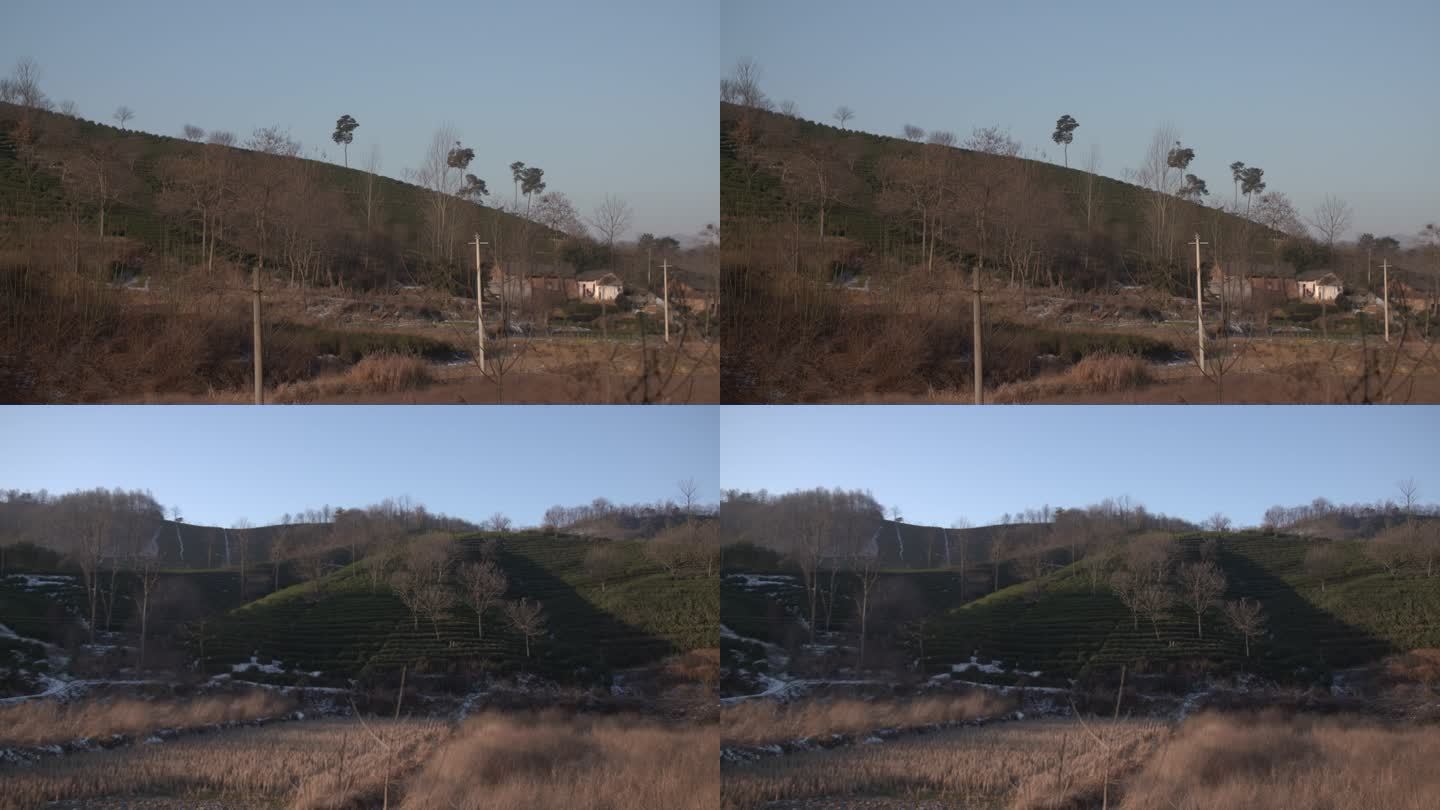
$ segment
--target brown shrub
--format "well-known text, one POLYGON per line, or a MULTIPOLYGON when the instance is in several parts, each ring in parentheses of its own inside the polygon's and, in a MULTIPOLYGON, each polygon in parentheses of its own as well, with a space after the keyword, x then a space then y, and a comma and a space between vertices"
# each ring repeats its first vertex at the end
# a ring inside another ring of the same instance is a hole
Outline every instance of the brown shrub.
POLYGON ((885 728, 904 728, 959 721, 999 715, 1013 708, 1013 702, 984 691, 978 691, 959 697, 932 697, 901 701, 870 701, 844 699, 828 702, 812 701, 782 704, 765 701, 748 701, 724 707, 721 711, 721 737, 726 744, 759 745, 833 734, 853 734, 885 728))
POLYGON ((1162 756, 1153 758, 1126 787, 1124 807, 1171 807, 1182 810, 1222 807, 1262 807, 1280 810, 1327 808, 1334 810, 1418 810, 1434 806, 1434 797, 1440 794, 1440 772, 1432 766, 1440 757, 1440 730, 1434 727, 1390 726, 1367 720, 1295 717, 1202 716, 1187 723, 1162 756))
POLYGON ((622 807, 643 810, 719 808, 718 740, 712 728, 703 726, 673 727, 623 718, 564 717, 548 712, 530 717, 483 715, 471 719, 406 785, 404 808, 492 808, 496 810, 542 807, 563 807, 569 810, 596 810, 622 807))
POLYGON ((996 404, 1021 404, 1060 396, 1098 394, 1137 389, 1155 381, 1148 364, 1141 356, 1104 352, 1085 356, 1077 363, 1059 374, 1005 384, 994 392, 992 399, 996 404))
POLYGON ((237 696, 200 698, 186 701, 147 701, 131 699, 70 704, 35 701, 0 708, 0 745, 39 746, 85 739, 105 738, 117 734, 136 735, 161 729, 182 729, 282 715, 292 709, 295 702, 270 692, 255 691, 237 696))
POLYGON ((367 355, 343 373, 279 385, 270 398, 280 404, 300 404, 338 396, 360 394, 383 394, 423 389, 433 382, 428 363, 420 357, 388 352, 367 355))

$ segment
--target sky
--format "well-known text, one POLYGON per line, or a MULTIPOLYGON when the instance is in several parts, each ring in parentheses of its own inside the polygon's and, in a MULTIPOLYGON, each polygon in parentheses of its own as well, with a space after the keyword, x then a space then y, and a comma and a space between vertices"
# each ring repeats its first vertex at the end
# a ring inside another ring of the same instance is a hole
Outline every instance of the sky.
POLYGON ((947 526, 963 516, 977 526, 993 523, 1000 515, 1042 506, 1077 507, 1124 495, 1149 509, 1198 522, 1218 511, 1242 525, 1256 525, 1270 505, 1301 505, 1321 496, 1340 504, 1400 498, 1397 482, 1413 478, 1423 503, 1440 503, 1440 408, 1429 406, 1362 407, 1356 406, 1146 406, 1011 406, 992 408, 941 406, 843 406, 725 407, 720 415, 722 488, 777 493, 820 486, 870 490, 883 506, 899 506, 906 523, 947 526))
POLYGON ((341 150, 329 139, 337 119, 347 113, 360 122, 348 155, 351 166, 362 166, 371 144, 381 147, 382 174, 405 180, 403 170, 417 168, 437 126, 453 122, 477 156, 470 169, 506 200, 514 198, 509 163, 518 160, 545 169, 548 191, 564 191, 586 217, 608 193, 623 197, 635 211, 630 237, 646 231, 685 237, 718 220, 718 6, 716 0, 655 0, 492 2, 449 0, 310 2, 251 0, 246 3, 52 0, 5 0, 0 31, 0 70, 7 76, 15 61, 29 55, 42 65, 42 89, 57 103, 74 100, 82 117, 107 123, 116 106, 127 105, 137 113, 129 128, 177 136, 185 124, 234 132, 242 141, 256 128, 278 124, 306 147, 323 148, 332 162, 341 162, 341 150))
POLYGON ((963 139, 975 128, 998 124, 1029 148, 1043 148, 1058 163, 1062 152, 1050 139, 1057 118, 1068 113, 1080 122, 1068 155, 1072 166, 1082 165, 1092 143, 1100 145, 1102 174, 1123 179, 1125 170, 1137 168, 1155 127, 1171 122, 1197 155, 1190 169, 1227 201, 1234 198, 1229 164, 1238 160, 1264 169, 1268 190, 1285 192, 1305 217, 1330 193, 1346 200, 1356 213, 1347 238, 1366 232, 1412 237, 1427 222, 1440 221, 1440 105, 1435 105, 1435 77, 1440 71, 1440 4, 1432 0, 1374 0, 1364 3, 1269 0, 1260 3, 1225 0, 1202 4, 1150 0, 966 2, 923 0, 878 5, 862 0, 724 0, 721 25, 722 73, 743 58, 754 58, 763 70, 761 86, 773 101, 795 100, 803 117, 828 123, 835 108, 846 104, 857 113, 848 128, 896 136, 904 124, 953 131, 963 139))
POLYGON ((258 408, 238 406, 89 406, 0 408, 0 488, 57 493, 99 487, 150 490, 163 506, 179 505, 188 524, 229 526, 242 517, 262 526, 284 514, 321 506, 357 507, 404 495, 434 511, 479 522, 499 510, 520 525, 536 525, 550 505, 582 505, 602 496, 618 504, 682 498, 676 483, 693 478, 702 502, 718 503, 718 419, 716 406, 320 406, 258 408))

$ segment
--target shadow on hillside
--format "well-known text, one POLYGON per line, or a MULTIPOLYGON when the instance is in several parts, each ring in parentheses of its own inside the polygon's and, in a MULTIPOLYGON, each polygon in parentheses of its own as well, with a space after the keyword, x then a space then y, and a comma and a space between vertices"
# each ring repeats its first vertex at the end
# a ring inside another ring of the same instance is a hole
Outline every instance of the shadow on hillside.
POLYGON ((572 661, 575 665, 611 669, 639 666, 678 652, 672 643, 634 626, 589 601, 570 584, 527 557, 509 550, 502 545, 499 550, 499 561, 510 582, 510 592, 542 601, 548 620, 547 628, 553 639, 551 652, 572 661))
POLYGON ((1291 585, 1245 555, 1226 550, 1222 543, 1221 550, 1223 566, 1230 580, 1229 592, 1261 599, 1267 616, 1267 638, 1262 642, 1266 656, 1276 666, 1288 669, 1303 666, 1324 670, 1355 666, 1398 651, 1390 642, 1348 622, 1308 600, 1291 585))

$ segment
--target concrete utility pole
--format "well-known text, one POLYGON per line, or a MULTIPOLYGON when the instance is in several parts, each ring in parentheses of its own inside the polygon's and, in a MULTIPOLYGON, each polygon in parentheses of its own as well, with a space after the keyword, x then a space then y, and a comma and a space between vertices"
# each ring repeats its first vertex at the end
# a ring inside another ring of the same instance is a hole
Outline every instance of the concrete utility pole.
POLYGON ((668 288, 668 259, 662 259, 664 320, 664 342, 669 343, 669 330, 670 322, 668 288))
POLYGON ((1197 232, 1192 243, 1195 247, 1196 277, 1197 323, 1198 348, 1199 367, 1203 374, 1205 370, 1205 339, 1203 327, 1203 312, 1202 281, 1200 247, 1210 243, 1201 241, 1197 232))
POLYGON ((261 328, 261 283, 259 266, 252 272, 252 287, 253 297, 252 320, 254 376, 254 401, 256 405, 264 405, 263 388, 263 352, 261 328))
POLYGON ((1389 333, 1390 321, 1388 287, 1388 257, 1382 261, 1383 286, 1384 326, 1384 339, 1387 344, 1390 340, 1389 333))
POLYGON ((477 291, 477 320, 478 342, 478 361, 482 374, 485 369, 485 339, 483 319, 483 276, 481 266, 480 247, 490 243, 481 241, 477 232, 472 243, 475 247, 475 260, 477 291))
POLYGON ((984 404, 983 395, 983 374, 981 284, 980 277, 980 269, 978 265, 972 276, 973 326, 974 392, 974 404, 979 405, 984 404))

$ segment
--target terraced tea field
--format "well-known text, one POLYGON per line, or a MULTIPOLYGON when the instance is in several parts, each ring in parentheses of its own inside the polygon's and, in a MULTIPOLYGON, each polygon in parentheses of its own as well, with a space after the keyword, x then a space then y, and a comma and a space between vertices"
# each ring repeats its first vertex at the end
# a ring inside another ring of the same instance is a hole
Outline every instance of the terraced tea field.
MULTIPOLYGON (((1304 553, 1316 541, 1251 533, 1224 537, 1217 560, 1229 583, 1224 599, 1252 598, 1261 601, 1269 620, 1265 635, 1252 643, 1252 659, 1245 661, 1243 639, 1232 630, 1217 609, 1206 612, 1204 640, 1197 638, 1194 614, 1176 604, 1153 626, 1143 615, 1136 626, 1127 608, 1104 585, 1095 590, 1070 566, 1045 577, 1043 594, 1034 599, 1025 585, 1010 587, 954 610, 936 620, 927 634, 927 668, 932 671, 969 660, 970 655, 1052 675, 1076 675, 1092 669, 1117 669, 1123 664, 1204 659, 1222 667, 1245 667, 1278 676, 1351 666, 1400 650, 1440 645, 1440 583, 1412 574, 1393 578, 1362 557, 1357 543, 1342 543, 1347 562, 1342 571, 1330 577, 1323 592, 1319 579, 1303 570, 1304 553)), ((1181 542, 1192 557, 1203 537, 1191 536, 1181 542)))
POLYGON ((474 535, 457 541, 457 551, 464 559, 477 557, 482 542, 498 541, 496 559, 510 582, 507 598, 539 600, 549 619, 545 635, 533 641, 530 659, 526 658, 523 638, 511 628, 497 608, 486 613, 483 639, 478 636, 474 612, 459 605, 434 624, 423 618, 419 622, 386 586, 373 587, 359 562, 323 578, 319 593, 314 582, 292 587, 240 608, 223 618, 208 648, 213 664, 278 659, 288 669, 334 676, 408 667, 432 670, 477 666, 506 672, 521 669, 568 681, 581 674, 640 665, 677 652, 718 645, 719 592, 714 578, 695 570, 673 577, 645 558, 639 542, 619 542, 625 562, 621 572, 603 583, 584 569, 585 553, 599 541, 528 533, 501 536, 474 535))

